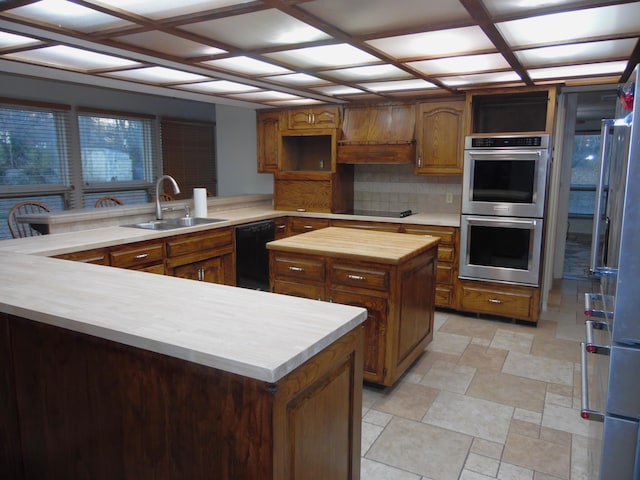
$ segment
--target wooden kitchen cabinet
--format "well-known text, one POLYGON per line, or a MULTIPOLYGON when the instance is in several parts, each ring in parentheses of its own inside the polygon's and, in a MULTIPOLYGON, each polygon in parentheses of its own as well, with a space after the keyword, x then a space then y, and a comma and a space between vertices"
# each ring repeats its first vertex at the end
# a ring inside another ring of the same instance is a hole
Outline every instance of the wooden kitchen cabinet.
POLYGON ((458 280, 458 310, 501 316, 523 320, 530 322, 537 323, 539 314, 539 288, 480 281, 458 280))
POLYGON ((279 111, 259 111, 257 114, 257 147, 258 169, 258 173, 272 173, 278 170, 279 162, 279 134, 281 127, 281 122, 282 113, 279 111))
POLYGON ((108 266, 110 264, 109 259, 109 252, 107 248, 97 248, 88 250, 58 255, 53 258, 75 261, 108 266))
POLYGON ((293 217, 291 217, 289 221, 289 226, 290 234, 294 235, 320 229, 321 228, 325 228, 330 226, 331 220, 326 218, 293 217))
POLYGON ((6 450, 2 456, 4 477, 18 480, 75 479, 109 480, 127 478, 145 479, 294 480, 307 479, 360 480, 363 329, 357 326, 315 354, 294 370, 272 383, 101 338, 0 313, 0 367, 3 429, 0 437, 6 450))
POLYGON ((462 99, 458 101, 444 101, 422 102, 418 104, 416 123, 416 144, 417 154, 415 170, 416 175, 461 175, 463 171, 463 162, 465 111, 465 101, 462 99))
POLYGON ((275 239, 285 238, 290 235, 290 221, 289 217, 280 217, 274 219, 275 227, 275 239))
POLYGON ((162 239, 154 240, 125 244, 115 247, 111 247, 109 253, 110 265, 114 267, 133 269, 152 273, 161 274, 165 274, 164 257, 164 243, 162 239))
POLYGON ((337 157, 337 163, 360 164, 409 164, 414 162, 415 156, 415 141, 414 137, 416 114, 416 108, 414 103, 403 103, 399 104, 377 104, 355 105, 345 107, 341 131, 342 134, 338 142, 337 157))
POLYGON ((351 228, 376 231, 383 231, 396 233, 400 232, 401 225, 387 222, 360 221, 356 221, 340 219, 335 219, 331 221, 331 225, 336 227, 351 228))
POLYGON ((353 168, 349 165, 341 165, 335 173, 308 173, 276 172, 274 186, 274 209, 279 210, 286 210, 331 213, 344 213, 349 211, 353 204, 353 168))
POLYGON ((272 292, 353 305, 367 308, 369 318, 365 321, 364 380, 374 383, 389 386, 395 383, 411 364, 416 360, 433 337, 433 314, 436 278, 436 260, 438 239, 434 238, 418 247, 411 241, 414 252, 410 253, 411 248, 403 244, 402 237, 387 237, 390 233, 331 227, 270 243, 270 283, 272 292), (375 242, 381 242, 388 248, 390 243, 405 253, 393 261, 376 257, 380 249, 375 242), (350 254, 336 245, 348 245, 365 253, 367 261, 350 254))
POLYGON ((454 227, 415 225, 403 225, 401 232, 403 233, 421 235, 428 235, 438 237, 441 241, 438 247, 438 255, 435 304, 439 307, 450 308, 456 308, 456 289, 458 266, 458 255, 459 229, 454 227))
POLYGON ((287 127, 290 129, 316 129, 314 128, 324 129, 328 128, 333 129, 338 128, 340 121, 340 111, 339 107, 331 106, 320 106, 322 107, 302 108, 291 109, 286 111, 287 121, 287 127))
POLYGON ((180 235, 166 239, 166 266, 168 274, 183 278, 229 285, 235 285, 235 265, 233 231, 232 227, 224 227, 201 232, 180 235))

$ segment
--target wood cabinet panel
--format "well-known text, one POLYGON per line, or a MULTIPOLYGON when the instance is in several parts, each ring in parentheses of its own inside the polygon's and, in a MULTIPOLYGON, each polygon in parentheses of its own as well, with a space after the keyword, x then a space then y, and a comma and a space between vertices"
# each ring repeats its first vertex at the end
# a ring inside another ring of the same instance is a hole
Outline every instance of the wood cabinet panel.
POLYGON ((323 106, 323 107, 304 108, 287 110, 287 125, 289 129, 329 128, 338 128, 340 120, 340 111, 338 107, 323 106))
POLYGON ((15 317, 10 317, 0 325, 0 346, 10 335, 11 345, 0 357, 1 378, 12 378, 10 390, 1 384, 3 395, 15 403, 18 421, 12 430, 2 429, 0 439, 12 447, 14 469, 2 472, 17 480, 80 479, 110 480, 120 478, 168 480, 177 478, 235 480, 296 480, 303 478, 358 480, 360 476, 362 393, 362 328, 358 327, 321 351, 288 375, 274 383, 259 381, 190 362, 71 331, 15 317))
POLYGON ((274 219, 275 225, 275 239, 285 238, 290 235, 289 226, 290 222, 288 217, 282 217, 274 219))
POLYGON ((167 257, 170 258, 195 253, 201 255, 208 250, 223 247, 228 247, 233 245, 233 231, 231 227, 219 228, 208 230, 204 232, 189 234, 185 234, 170 238, 166 240, 167 257))
POLYGON ((539 288, 500 284, 495 284, 487 282, 463 281, 458 281, 459 289, 459 305, 461 310, 495 315, 536 322, 538 318, 539 298, 539 288))
POLYGON ((112 247, 109 253, 110 261, 110 265, 116 267, 135 269, 143 269, 163 264, 164 258, 164 242, 160 240, 140 242, 127 244, 116 247, 112 247))
POLYGON ((302 217, 291 217, 289 222, 290 234, 298 234, 307 232, 330 226, 331 222, 329 219, 316 218, 302 217))
POLYGON ((371 289, 386 291, 389 289, 389 270, 366 266, 367 265, 356 265, 334 262, 331 266, 330 279, 331 283, 337 285, 349 286, 358 288, 371 289))
POLYGON ((58 255, 53 258, 55 258, 81 262, 102 265, 109 265, 110 263, 108 249, 106 248, 97 248, 99 249, 94 249, 58 255))
POLYGON ((333 219, 335 220, 331 220, 331 226, 347 228, 356 228, 366 230, 384 231, 398 233, 401 228, 399 224, 396 224, 385 222, 357 221, 337 219, 333 219))
POLYGON ((451 101, 423 102, 418 105, 418 109, 416 127, 417 159, 415 171, 416 175, 461 175, 463 171, 464 110, 466 105, 463 99, 459 101, 451 101))
POLYGON ((257 112, 257 147, 258 173, 272 173, 278 170, 279 164, 279 135, 281 124, 281 112, 277 111, 276 112, 269 111, 265 112, 257 112))
POLYGON ((322 301, 326 298, 325 291, 325 287, 324 283, 321 284, 305 283, 275 279, 271 291, 274 293, 283 294, 322 301))
POLYGON ((277 278, 283 277, 297 280, 305 282, 315 281, 316 282, 325 282, 325 262, 320 259, 308 256, 282 253, 274 255, 272 263, 273 270, 277 278))

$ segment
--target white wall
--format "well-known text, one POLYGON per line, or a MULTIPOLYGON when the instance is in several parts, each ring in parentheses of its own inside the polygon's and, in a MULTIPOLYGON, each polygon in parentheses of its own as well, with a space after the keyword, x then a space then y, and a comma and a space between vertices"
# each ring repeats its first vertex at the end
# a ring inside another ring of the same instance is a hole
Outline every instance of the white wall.
POLYGON ((226 196, 242 194, 273 194, 273 174, 257 174, 257 159, 256 114, 254 110, 216 104, 217 159, 218 165, 218 196, 226 196))

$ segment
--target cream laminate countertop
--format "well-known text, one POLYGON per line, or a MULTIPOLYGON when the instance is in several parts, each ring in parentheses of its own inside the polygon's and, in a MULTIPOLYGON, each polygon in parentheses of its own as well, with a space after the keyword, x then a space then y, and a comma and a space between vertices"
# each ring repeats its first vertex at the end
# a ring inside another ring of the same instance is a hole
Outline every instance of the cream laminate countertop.
MULTIPOLYGON (((443 214, 416 214, 403 218, 279 211, 264 203, 246 207, 228 201, 209 211, 209 217, 224 219, 219 223, 161 231, 153 231, 113 225, 28 238, 0 241, 0 311, 183 359, 268 382, 275 382, 365 320, 366 310, 354 307, 128 270, 46 258, 55 255, 235 225, 284 216, 329 218, 459 227, 459 215, 443 214)), ((85 212, 65 215, 61 222, 83 221, 98 214, 117 220, 115 209, 111 212, 85 212)))
POLYGON ((19 255, 0 252, 0 311, 6 313, 167 355, 267 382, 275 382, 367 319, 365 309, 349 306, 147 273, 29 255, 19 255))

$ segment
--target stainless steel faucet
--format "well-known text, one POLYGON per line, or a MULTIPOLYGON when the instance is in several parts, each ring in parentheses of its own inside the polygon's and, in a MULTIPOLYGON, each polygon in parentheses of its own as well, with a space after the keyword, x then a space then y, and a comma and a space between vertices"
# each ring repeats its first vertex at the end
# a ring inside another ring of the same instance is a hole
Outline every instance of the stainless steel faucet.
POLYGON ((160 200, 160 188, 162 184, 163 180, 168 180, 173 184, 174 194, 180 194, 180 189, 177 183, 174 178, 169 175, 163 175, 157 180, 155 189, 156 207, 156 216, 157 220, 163 220, 163 215, 160 200))

